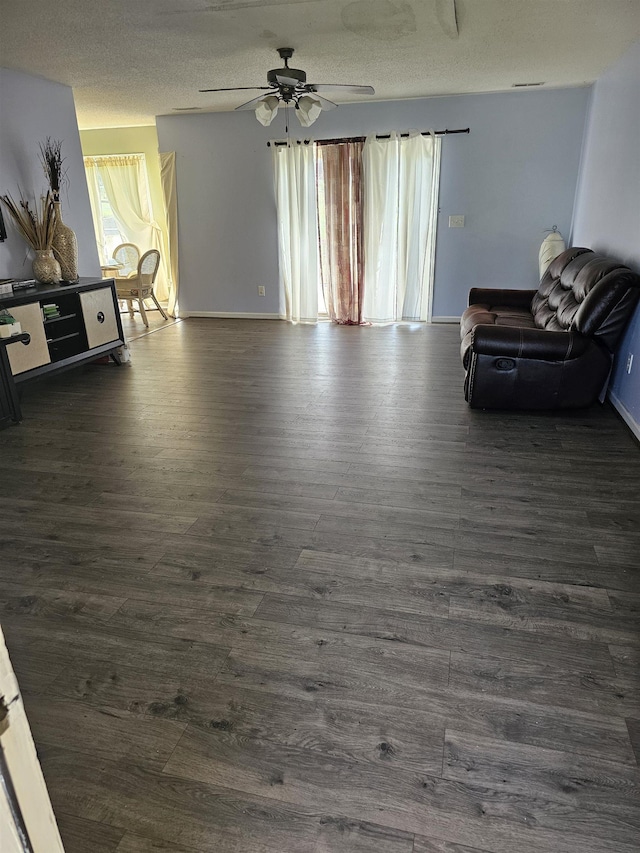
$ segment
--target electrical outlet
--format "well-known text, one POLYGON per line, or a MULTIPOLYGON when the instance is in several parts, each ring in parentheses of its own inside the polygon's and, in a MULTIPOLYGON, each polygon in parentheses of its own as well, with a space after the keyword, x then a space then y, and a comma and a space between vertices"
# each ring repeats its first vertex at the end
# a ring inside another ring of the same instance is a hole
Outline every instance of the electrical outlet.
POLYGON ((634 357, 633 353, 629 353, 627 358, 626 367, 627 374, 630 374, 632 370, 632 366, 634 357))
POLYGON ((453 215, 449 217, 449 228, 459 228, 464 227, 465 221, 465 215, 453 215))
POLYGON ((266 294, 265 290, 265 286, 258 286, 257 288, 258 294, 260 297, 264 297, 266 294))

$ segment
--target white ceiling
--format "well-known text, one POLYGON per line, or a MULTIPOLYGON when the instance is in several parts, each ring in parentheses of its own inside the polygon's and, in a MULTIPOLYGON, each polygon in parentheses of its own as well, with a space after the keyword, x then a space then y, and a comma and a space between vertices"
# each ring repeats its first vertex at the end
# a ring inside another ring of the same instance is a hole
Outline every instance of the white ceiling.
POLYGON ((2 66, 34 73, 74 87, 80 128, 152 124, 157 114, 173 114, 175 107, 200 107, 205 111, 230 110, 260 92, 198 94, 199 88, 265 85, 267 69, 282 65, 275 48, 289 45, 297 50, 291 65, 306 70, 308 82, 370 84, 377 95, 360 98, 335 96, 338 104, 353 100, 382 100, 510 89, 513 83, 542 82, 549 87, 590 84, 640 36, 640 0, 327 0, 101 0, 0 0, 0 62, 2 66))

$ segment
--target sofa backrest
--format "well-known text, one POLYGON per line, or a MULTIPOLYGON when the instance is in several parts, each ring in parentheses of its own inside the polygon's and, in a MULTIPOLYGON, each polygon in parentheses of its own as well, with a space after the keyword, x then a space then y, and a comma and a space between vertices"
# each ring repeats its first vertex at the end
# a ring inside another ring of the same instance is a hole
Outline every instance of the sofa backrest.
POLYGON ((574 330, 586 336, 595 337, 612 351, 640 295, 640 277, 619 262, 597 254, 587 248, 573 247, 560 254, 548 268, 532 301, 531 309, 536 327, 552 331, 574 330))

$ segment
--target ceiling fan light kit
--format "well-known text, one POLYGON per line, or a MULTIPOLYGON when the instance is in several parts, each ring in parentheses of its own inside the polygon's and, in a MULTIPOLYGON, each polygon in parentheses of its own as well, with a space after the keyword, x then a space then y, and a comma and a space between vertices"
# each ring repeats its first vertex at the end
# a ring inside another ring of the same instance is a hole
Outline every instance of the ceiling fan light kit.
POLYGON ((342 90, 351 94, 376 94, 372 86, 358 86, 346 84, 311 84, 306 82, 306 72, 300 69, 290 68, 288 62, 295 51, 291 48, 279 48, 278 52, 284 63, 284 67, 267 71, 267 86, 209 89, 199 90, 203 93, 252 89, 266 90, 267 94, 259 96, 237 107, 236 110, 254 109, 258 121, 264 126, 270 126, 282 102, 285 106, 294 105, 295 113, 302 126, 308 127, 316 121, 322 111, 333 109, 338 105, 318 94, 319 91, 342 90))
POLYGON ((270 125, 278 111, 280 101, 276 95, 267 95, 259 101, 255 109, 255 114, 258 121, 265 127, 270 125))
POLYGON ((309 127, 317 120, 322 110, 322 106, 319 100, 311 95, 302 95, 299 99, 296 105, 296 115, 300 123, 304 127, 309 127))

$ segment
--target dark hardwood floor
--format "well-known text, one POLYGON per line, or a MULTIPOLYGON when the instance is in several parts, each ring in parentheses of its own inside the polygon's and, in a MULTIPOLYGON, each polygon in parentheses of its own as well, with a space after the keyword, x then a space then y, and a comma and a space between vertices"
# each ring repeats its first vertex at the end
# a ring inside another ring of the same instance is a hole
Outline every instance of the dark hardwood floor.
POLYGON ((463 399, 456 327, 293 327, 274 321, 189 320, 166 325, 131 342, 132 365, 92 365, 24 388, 24 423, 1 433, 0 616, 68 853, 600 853, 637 853, 640 834, 640 630, 640 449, 609 407, 568 414, 483 413, 469 410, 463 399))

